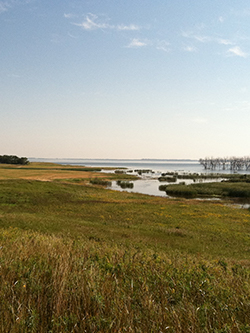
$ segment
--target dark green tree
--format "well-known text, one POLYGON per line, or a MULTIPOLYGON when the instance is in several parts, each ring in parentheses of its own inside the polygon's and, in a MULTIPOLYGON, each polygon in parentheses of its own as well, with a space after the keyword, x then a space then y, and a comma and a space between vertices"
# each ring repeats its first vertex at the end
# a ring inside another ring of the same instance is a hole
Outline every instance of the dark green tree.
POLYGON ((0 163, 5 164, 12 164, 25 165, 29 164, 29 160, 25 157, 21 157, 21 158, 17 156, 13 155, 0 155, 0 163))

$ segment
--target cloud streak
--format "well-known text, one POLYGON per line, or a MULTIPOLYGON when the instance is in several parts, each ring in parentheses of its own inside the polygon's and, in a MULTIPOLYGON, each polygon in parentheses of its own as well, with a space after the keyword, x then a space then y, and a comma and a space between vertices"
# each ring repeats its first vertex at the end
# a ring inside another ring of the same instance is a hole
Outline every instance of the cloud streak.
POLYGON ((7 11, 13 7, 15 5, 29 4, 30 2, 30 0, 22 0, 24 1, 18 0, 7 0, 3 1, 0 1, 0 14, 7 11))
POLYGON ((136 25, 132 24, 128 25, 122 25, 124 24, 116 26, 117 30, 126 30, 135 31, 140 30, 140 27, 136 25))
MULTIPOLYGON (((98 16, 93 14, 88 14, 82 23, 74 23, 74 25, 79 26, 85 30, 89 31, 93 30, 102 29, 110 29, 120 31, 137 31, 141 29, 138 25, 133 24, 127 25, 123 24, 113 25, 108 23, 107 20, 103 22, 104 21, 100 20, 98 16)), ((64 14, 64 17, 69 18, 70 18, 70 14, 64 14)))
POLYGON ((157 49, 168 53, 169 52, 171 51, 170 47, 170 43, 164 40, 160 40, 162 41, 157 41, 156 49, 157 47, 157 49))
POLYGON ((192 52, 196 52, 197 50, 197 48, 193 46, 184 46, 183 50, 184 48, 184 51, 192 53, 192 52))
POLYGON ((12 7, 13 1, 0 1, 0 14, 4 12, 5 12, 12 7))
MULTIPOLYGON (((211 43, 229 47, 229 49, 225 50, 227 56, 235 56, 243 58, 247 58, 249 55, 248 53, 243 51, 241 47, 237 45, 237 41, 239 41, 243 39, 247 39, 239 36, 238 36, 232 39, 232 40, 225 38, 215 36, 199 35, 192 31, 184 31, 183 33, 182 31, 182 36, 186 39, 192 40, 194 44, 195 43, 211 43)), ((194 47, 187 46, 183 48, 184 50, 189 52, 193 52, 197 49, 194 47)))
POLYGON ((149 42, 140 40, 137 38, 133 38, 131 42, 127 45, 127 48, 138 48, 143 47, 148 45, 148 43, 149 42))
POLYGON ((249 55, 243 51, 239 46, 237 46, 230 48, 227 52, 228 54, 241 57, 245 58, 249 55))

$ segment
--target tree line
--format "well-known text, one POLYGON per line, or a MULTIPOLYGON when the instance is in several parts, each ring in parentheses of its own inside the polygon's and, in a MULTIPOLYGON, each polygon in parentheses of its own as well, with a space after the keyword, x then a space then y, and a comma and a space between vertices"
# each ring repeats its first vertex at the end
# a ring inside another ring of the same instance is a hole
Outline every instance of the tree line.
POLYGON ((228 158, 210 158, 200 159, 199 161, 200 163, 206 170, 209 169, 213 170, 222 168, 224 170, 228 169, 233 170, 250 170, 250 157, 232 157, 228 158))
POLYGON ((29 162, 28 158, 24 157, 20 157, 13 155, 0 155, 0 163, 5 164, 14 164, 23 165, 27 165, 29 162))

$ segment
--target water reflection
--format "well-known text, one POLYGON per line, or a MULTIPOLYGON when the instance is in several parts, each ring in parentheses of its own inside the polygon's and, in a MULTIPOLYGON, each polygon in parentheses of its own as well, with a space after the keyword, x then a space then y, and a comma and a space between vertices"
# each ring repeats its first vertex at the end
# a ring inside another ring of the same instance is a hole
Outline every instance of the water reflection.
POLYGON ((169 182, 165 181, 165 182, 161 181, 161 183, 158 179, 152 178, 143 178, 138 180, 132 181, 113 181, 111 182, 111 186, 108 187, 113 190, 114 190, 131 192, 157 196, 168 197, 170 197, 166 194, 165 190, 162 190, 158 189, 162 186, 163 187, 167 185, 176 184, 183 184, 188 185, 197 182, 208 182, 221 181, 222 179, 223 178, 213 179, 201 179, 197 180, 191 179, 185 179, 185 182, 183 179, 179 179, 177 178, 175 182, 169 182))
POLYGON ((133 181, 128 182, 134 186, 128 187, 125 188, 120 186, 116 181, 112 181, 112 183, 110 187, 109 188, 113 190, 123 191, 139 193, 151 195, 168 197, 167 196, 165 192, 160 192, 159 189, 159 181, 154 179, 141 179, 139 180, 133 181))

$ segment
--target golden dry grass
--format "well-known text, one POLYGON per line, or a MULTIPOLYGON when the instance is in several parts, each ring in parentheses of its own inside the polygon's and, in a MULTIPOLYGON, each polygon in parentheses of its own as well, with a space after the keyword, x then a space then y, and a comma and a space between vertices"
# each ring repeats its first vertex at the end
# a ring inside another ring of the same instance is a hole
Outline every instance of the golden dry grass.
MULTIPOLYGON (((31 180, 50 181, 58 179, 71 179, 80 178, 85 179, 103 177, 103 173, 91 171, 63 170, 69 168, 69 166, 65 166, 48 163, 31 163, 27 166, 3 165, 0 164, 0 179, 6 180, 9 179, 22 179, 31 180)), ((70 169, 77 169, 77 167, 70 166, 70 169)))

